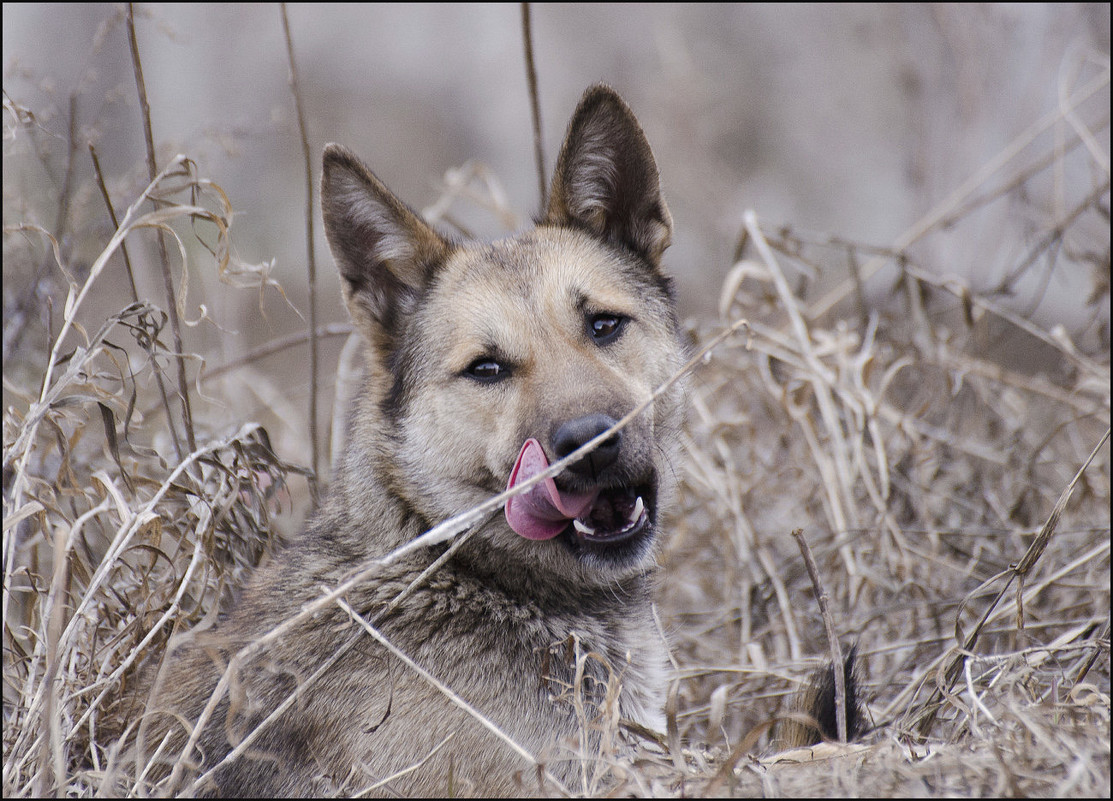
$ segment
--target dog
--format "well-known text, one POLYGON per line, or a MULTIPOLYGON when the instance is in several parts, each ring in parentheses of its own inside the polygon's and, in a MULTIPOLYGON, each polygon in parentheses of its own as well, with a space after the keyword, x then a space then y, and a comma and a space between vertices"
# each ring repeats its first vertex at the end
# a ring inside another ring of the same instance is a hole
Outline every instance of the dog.
POLYGON ((667 650, 651 607, 665 517, 672 493, 684 393, 678 384, 652 397, 684 360, 672 286, 661 265, 673 228, 652 151, 634 114, 614 90, 601 84, 587 89, 572 117, 555 168, 547 205, 531 230, 495 242, 453 241, 422 220, 349 151, 335 144, 324 150, 321 192, 324 223, 351 319, 365 341, 365 380, 352 406, 347 445, 327 496, 303 533, 255 573, 234 607, 211 629, 174 645, 148 696, 142 738, 148 753, 166 737, 163 760, 179 766, 160 790, 257 797, 356 793, 419 795, 516 795, 576 791, 585 764, 599 749, 606 717, 662 731, 667 650), (381 559, 442 522, 530 479, 536 482, 459 542, 417 547, 391 561, 381 559), (360 571, 362 576, 347 592, 241 659, 236 653, 360 571), (552 463, 602 435, 640 404, 648 408, 554 477, 536 478, 552 463))

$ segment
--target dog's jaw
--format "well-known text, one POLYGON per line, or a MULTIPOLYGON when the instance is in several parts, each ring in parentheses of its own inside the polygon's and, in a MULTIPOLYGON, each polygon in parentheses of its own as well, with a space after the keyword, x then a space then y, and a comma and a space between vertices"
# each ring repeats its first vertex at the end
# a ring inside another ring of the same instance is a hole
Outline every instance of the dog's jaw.
POLYGON ((570 522, 560 534, 559 540, 580 562, 614 569, 628 568, 643 560, 657 536, 658 508, 658 482, 655 474, 646 482, 624 487, 601 489, 597 503, 585 515, 570 522))

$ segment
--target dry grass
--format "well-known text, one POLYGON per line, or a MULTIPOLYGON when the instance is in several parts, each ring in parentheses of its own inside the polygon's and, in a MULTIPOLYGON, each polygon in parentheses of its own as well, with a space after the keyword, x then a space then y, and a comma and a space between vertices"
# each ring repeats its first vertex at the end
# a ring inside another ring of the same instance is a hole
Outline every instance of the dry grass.
MULTIPOLYGON (((1083 128, 1066 104, 892 244, 882 248, 766 226, 748 215, 720 304, 723 323, 692 326, 693 349, 744 316, 749 324, 709 354, 689 381, 692 409, 677 474, 682 486, 666 551, 659 611, 676 663, 667 709, 668 732, 633 736, 602 703, 605 755, 587 762, 576 794, 698 795, 1109 795, 1110 786, 1110 541, 1109 166, 1092 147, 1109 128, 1083 128), (1084 160, 1092 182, 1071 207, 1035 215, 1032 258, 1017 261, 1017 276, 1045 269, 1087 271, 1095 285, 1073 328, 1042 328, 1007 306, 1007 286, 980 293, 944 275, 931 247, 972 237, 978 207, 1009 202, 1025 213, 1023 189, 1070 158, 1084 160), (823 623, 792 530, 811 543, 842 641, 858 643, 872 730, 858 746, 827 746, 777 757, 773 725, 827 649, 823 623), (841 259, 849 262, 846 281, 820 298, 805 275, 841 259), (898 276, 891 291, 866 303, 860 283, 884 267, 898 276), (1056 146, 1044 133, 1052 124, 1067 129, 1056 146)), ((122 727, 114 703, 142 661, 158 657, 174 633, 209 624, 248 572, 275 543, 273 514, 284 514, 290 476, 309 473, 276 457, 263 427, 246 420, 221 436, 219 387, 197 381, 199 354, 186 359, 195 409, 188 420, 162 373, 176 369, 166 338, 166 312, 147 301, 104 314, 87 304, 138 230, 155 225, 170 236, 182 287, 192 271, 213 270, 235 286, 267 287, 267 270, 234 260, 229 238, 231 210, 222 191, 178 158, 144 191, 132 191, 128 213, 107 237, 89 203, 62 237, 19 222, 5 227, 4 502, 4 795, 93 794, 120 786, 156 792, 102 733, 122 727), (53 290, 64 292, 41 331, 32 312, 53 290), (97 253, 79 273, 73 252, 97 253), (187 428, 198 446, 182 451, 187 428)), ((511 219, 497 193, 456 171, 437 214, 472 196, 511 219)), ((35 114, 5 102, 13 129, 34 136, 35 114)), ((78 190, 65 187, 44 202, 67 206, 78 190)), ((567 700, 582 709, 583 686, 573 686, 567 700)), ((246 358, 228 372, 255 370, 246 358)))

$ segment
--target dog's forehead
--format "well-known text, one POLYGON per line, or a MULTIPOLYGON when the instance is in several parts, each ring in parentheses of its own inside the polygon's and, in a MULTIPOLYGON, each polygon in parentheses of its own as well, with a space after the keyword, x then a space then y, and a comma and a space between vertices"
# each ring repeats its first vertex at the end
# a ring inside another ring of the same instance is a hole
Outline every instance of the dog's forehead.
POLYGON ((619 252, 576 230, 539 227, 525 234, 487 244, 458 245, 438 271, 432 290, 421 310, 426 334, 425 348, 439 352, 448 371, 461 370, 480 355, 495 355, 521 362, 568 347, 581 348, 585 315, 607 312, 635 316, 644 300, 644 287, 631 280, 631 270, 619 252))
POLYGON ((637 299, 637 290, 631 283, 618 254, 591 236, 575 230, 556 228, 538 228, 529 233, 483 245, 464 245, 453 253, 440 277, 441 289, 450 297, 481 307, 485 298, 501 297, 517 308, 564 307, 586 305, 592 308, 618 311, 637 299))

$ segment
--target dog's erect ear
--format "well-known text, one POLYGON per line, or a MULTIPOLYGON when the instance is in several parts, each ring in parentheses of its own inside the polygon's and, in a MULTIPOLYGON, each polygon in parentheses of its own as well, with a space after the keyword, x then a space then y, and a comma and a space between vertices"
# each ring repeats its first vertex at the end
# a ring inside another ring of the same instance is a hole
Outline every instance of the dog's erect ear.
POLYGON ((586 91, 572 119, 556 165, 548 208, 542 223, 558 225, 582 225, 597 235, 628 247, 656 264, 671 240, 672 220, 661 192, 658 170, 646 138, 632 111, 613 89, 597 84, 586 91))
POLYGON ((344 295, 354 322, 366 333, 376 333, 389 339, 397 319, 409 311, 433 268, 443 262, 449 251, 446 241, 380 182, 356 156, 341 146, 330 144, 324 150, 321 195, 326 235, 343 280, 344 295))

